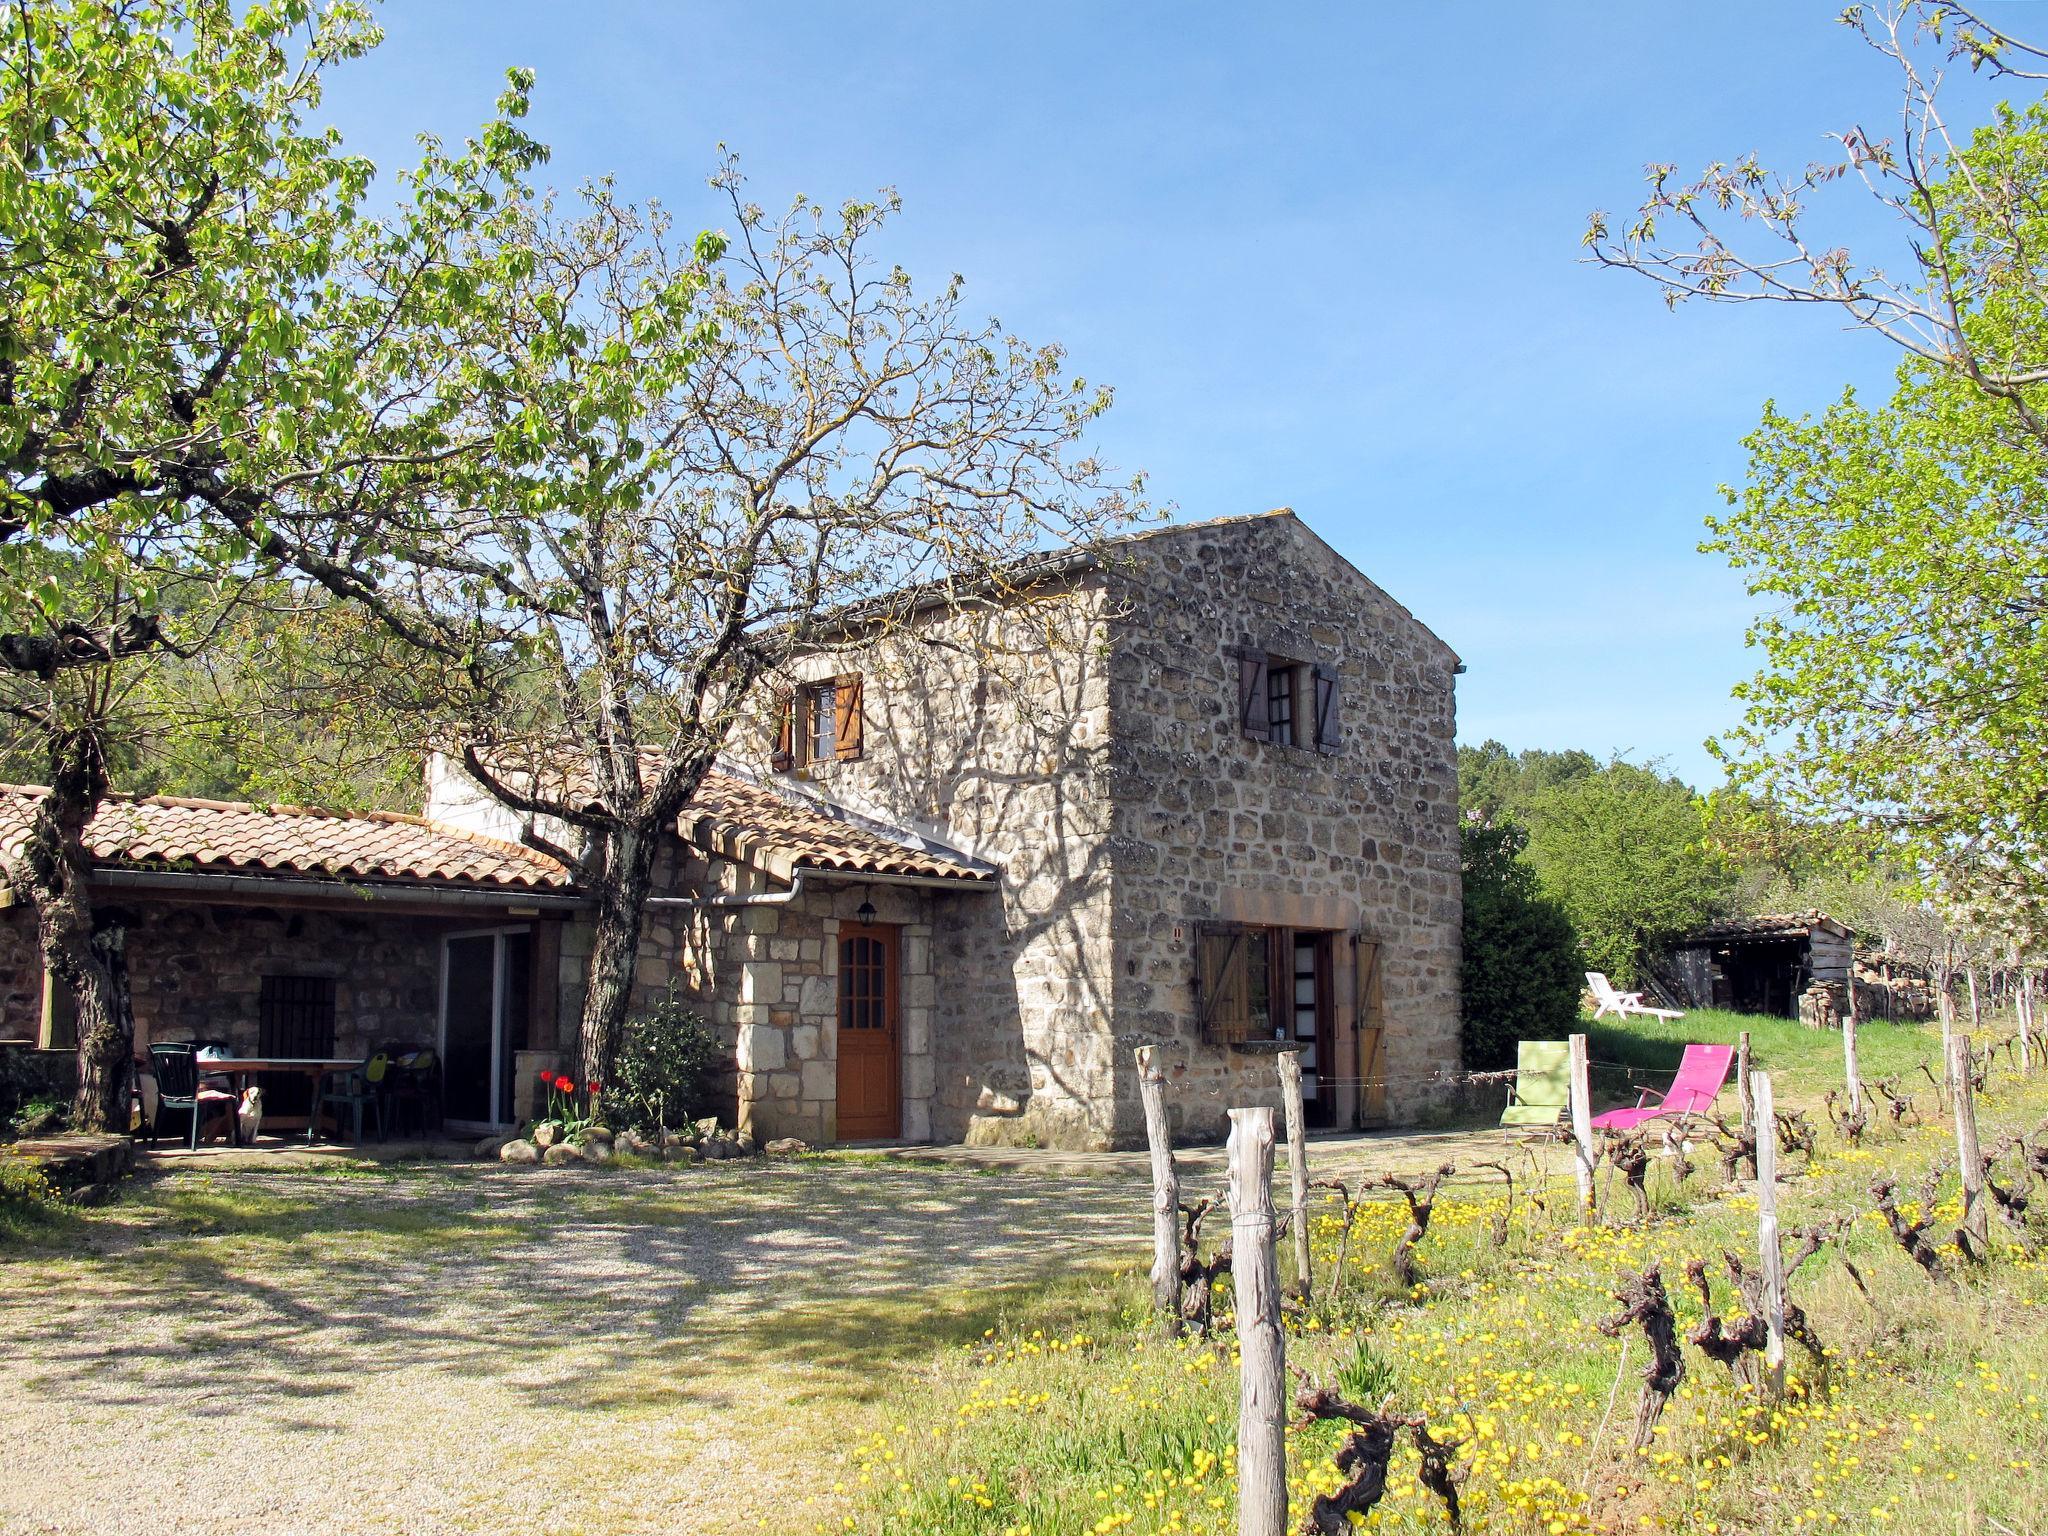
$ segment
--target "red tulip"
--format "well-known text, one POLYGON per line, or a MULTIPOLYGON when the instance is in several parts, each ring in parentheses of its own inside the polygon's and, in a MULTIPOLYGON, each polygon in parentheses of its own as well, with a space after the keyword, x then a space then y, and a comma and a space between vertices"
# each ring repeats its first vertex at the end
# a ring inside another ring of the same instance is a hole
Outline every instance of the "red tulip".
POLYGON ((587 1084, 587 1091, 594 1095, 600 1093, 600 1085, 597 1081, 592 1081, 587 1084))

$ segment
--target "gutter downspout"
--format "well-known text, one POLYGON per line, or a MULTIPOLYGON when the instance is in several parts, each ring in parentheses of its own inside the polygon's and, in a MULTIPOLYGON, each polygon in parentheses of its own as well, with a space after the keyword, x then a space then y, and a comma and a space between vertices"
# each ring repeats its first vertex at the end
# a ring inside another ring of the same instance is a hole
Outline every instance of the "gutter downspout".
POLYGON ((705 897, 650 895, 645 900, 645 906, 652 908, 716 909, 723 908, 776 907, 790 904, 805 892, 807 877, 813 872, 808 866, 794 869, 790 887, 785 891, 762 894, 727 894, 705 897))

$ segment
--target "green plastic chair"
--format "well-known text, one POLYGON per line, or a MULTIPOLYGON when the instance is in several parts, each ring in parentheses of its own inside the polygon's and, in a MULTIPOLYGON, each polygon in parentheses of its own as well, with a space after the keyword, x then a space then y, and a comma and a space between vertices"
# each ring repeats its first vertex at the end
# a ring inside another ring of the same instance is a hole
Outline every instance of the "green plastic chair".
POLYGON ((364 1139, 364 1112, 367 1107, 374 1111, 380 1141, 389 1138, 384 1109, 384 1080, 390 1065, 388 1056, 379 1051, 358 1067, 322 1075, 317 1087, 307 1130, 308 1142, 316 1139, 324 1109, 335 1108, 338 1131, 341 1123, 340 1109, 352 1107, 354 1111, 354 1142, 359 1145, 364 1139))
POLYGON ((1516 1077, 1500 1125, 1506 1129, 1547 1129, 1559 1125, 1569 1104, 1569 1043, 1564 1041, 1519 1041, 1516 1077))

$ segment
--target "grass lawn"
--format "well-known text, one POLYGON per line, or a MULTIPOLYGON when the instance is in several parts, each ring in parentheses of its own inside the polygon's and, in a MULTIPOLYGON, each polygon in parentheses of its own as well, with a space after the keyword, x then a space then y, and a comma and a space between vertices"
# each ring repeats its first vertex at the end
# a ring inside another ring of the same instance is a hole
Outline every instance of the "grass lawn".
MULTIPOLYGON (((1936 1237, 1956 1287, 1938 1287, 1906 1258, 1872 1208, 1870 1181, 1886 1171, 1916 1176, 1954 1146, 1928 1092, 1928 1124, 1877 1131, 1859 1148, 1824 1134, 1817 1158, 1788 1157, 1780 1204, 1784 1229, 1849 1217, 1844 1238, 1806 1262, 1788 1286, 1825 1348, 1822 1359, 1791 1348, 1788 1396, 1771 1402, 1686 1344, 1686 1378, 1642 1453, 1629 1446, 1647 1349, 1640 1329, 1601 1334, 1620 1277, 1658 1263, 1684 1335, 1703 1315, 1685 1265, 1707 1261, 1715 1309, 1731 1320, 1743 1314, 1721 1254, 1756 1255, 1755 1196, 1724 1184, 1713 1160, 1679 1184, 1665 1167, 1653 1173, 1651 1222, 1579 1227, 1568 1187, 1550 1189, 1543 1209, 1519 1198, 1501 1237, 1502 1198, 1466 1187, 1439 1197, 1422 1253, 1425 1282, 1410 1292, 1393 1283, 1387 1260, 1408 1213, 1391 1201, 1369 1205, 1354 1234, 1344 1297, 1328 1301, 1340 1225, 1327 1205, 1313 1225, 1322 1300, 1290 1323, 1289 1358, 1321 1379, 1349 1378, 1356 1399, 1426 1416, 1432 1434, 1459 1441, 1464 1530, 1550 1536, 1587 1531, 2032 1533, 2048 1527, 2048 1271, 2038 1253, 2048 1227, 2037 1215, 2027 1238, 1995 1225, 1993 1262, 1969 1269, 1948 1241, 1959 1211, 1953 1175, 1941 1183, 1936 1237)), ((1225 1533, 1234 1530, 1236 1381, 1229 1339, 1161 1344, 1144 1319, 1145 1284, 1134 1267, 1085 1306, 942 1356, 899 1380, 886 1419, 853 1443, 831 1484, 845 1505, 822 1500, 809 1528, 908 1536, 1044 1536, 1064 1532, 1225 1533)), ((1445 1531, 1441 1503, 1417 1482, 1418 1454, 1404 1437, 1369 1529, 1445 1531)), ((1337 1427, 1322 1424, 1289 1433, 1293 1530, 1316 1494, 1336 1488, 1337 1427)), ((1995 1082, 1983 1105, 1985 1144, 2039 1124, 2048 1108, 2048 1076, 1995 1082)), ((1789 1069, 1817 1053, 1790 1024, 1760 1041, 1789 1069)))
MULTIPOLYGON (((1639 1087, 1668 1087, 1686 1043, 1736 1043, 1741 1032, 1750 1032, 1754 1065, 1772 1072, 1774 1092, 1781 1103, 1817 1104, 1825 1090, 1842 1088, 1844 1081, 1843 1043, 1840 1031, 1808 1029, 1792 1018, 1740 1014, 1721 1010, 1693 1010, 1674 1022, 1637 1016, 1583 1021, 1592 1060, 1594 1092, 1613 1102, 1633 1102, 1639 1087)), ((1934 1095, 1920 1065, 1926 1061, 1937 1076, 1941 1070, 1941 1035, 1933 1022, 1879 1020, 1862 1022, 1858 1030, 1859 1063, 1866 1083, 1897 1075, 1901 1091, 1921 1090, 1920 1096, 1931 1104, 1934 1095)))

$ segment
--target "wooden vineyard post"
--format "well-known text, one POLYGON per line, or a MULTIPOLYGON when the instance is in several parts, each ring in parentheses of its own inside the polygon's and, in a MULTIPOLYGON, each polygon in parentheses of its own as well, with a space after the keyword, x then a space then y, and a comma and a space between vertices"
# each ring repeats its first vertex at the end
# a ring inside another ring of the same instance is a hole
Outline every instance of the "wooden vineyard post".
POLYGON ((1582 1221, 1594 1216, 1594 1169, 1595 1157, 1591 1122, 1588 1039, 1583 1033, 1569 1036, 1569 1096, 1571 1127, 1575 1152, 1575 1168, 1582 1221))
POLYGON ((1750 1082, 1752 1067, 1751 1036, 1749 1031, 1744 1030, 1738 1036, 1736 1065, 1741 1126, 1745 1134, 1751 1130, 1755 1122, 1755 1113, 1750 1082))
POLYGON ((1233 1272, 1240 1364, 1238 1536, 1284 1536, 1287 1510, 1285 1435, 1287 1397, 1284 1388, 1285 1365, 1271 1187, 1274 1151, 1272 1110, 1266 1108, 1231 1109, 1228 1157, 1233 1243, 1233 1272))
POLYGON ((1276 1060, 1280 1082, 1290 1160, 1291 1228, 1299 1297, 1306 1302, 1312 1294, 1312 1261, 1307 1218, 1308 1184, 1301 1068, 1298 1053, 1289 1051, 1280 1053, 1276 1060))
POLYGON ((1756 1151, 1759 1248, 1767 1333, 1764 1358, 1765 1378, 1771 1397, 1782 1395, 1784 1383, 1784 1286, 1775 1189, 1777 1145, 1773 1091, 1768 1072, 1756 1072, 1747 1077, 1756 1117, 1755 1145, 1756 1151))
POLYGON ((1847 1007, 1842 1019, 1844 1062, 1849 1112, 1852 1119, 1861 1114, 1863 1097, 1858 1052, 1858 1019, 1853 964, 1847 986, 1847 1007))
POLYGON ((2016 1001, 2019 1019, 2019 1058, 2022 1072, 2031 1072, 2032 1058, 2034 1018, 2034 973, 2031 965, 2022 969, 2016 1001))
POLYGON ((1951 1038, 1949 1068, 1963 1203, 1962 1230, 1978 1249, 1972 1257, 1983 1257, 1988 1244, 1988 1213, 1984 1187, 1985 1173, 1974 1103, 1974 1090, 1972 1085, 1970 1036, 1958 1030, 1951 1038))
POLYGON ((1164 1093, 1165 1081, 1159 1070, 1154 1046, 1141 1046, 1136 1051, 1140 1095, 1144 1114, 1152 1178, 1154 1256, 1151 1274, 1155 1307, 1158 1312, 1162 1336, 1171 1341, 1182 1333, 1180 1278, 1178 1174, 1172 1153, 1164 1093))

